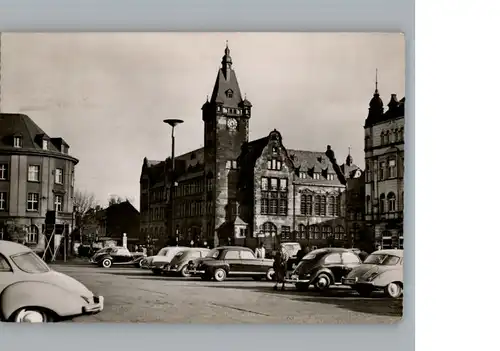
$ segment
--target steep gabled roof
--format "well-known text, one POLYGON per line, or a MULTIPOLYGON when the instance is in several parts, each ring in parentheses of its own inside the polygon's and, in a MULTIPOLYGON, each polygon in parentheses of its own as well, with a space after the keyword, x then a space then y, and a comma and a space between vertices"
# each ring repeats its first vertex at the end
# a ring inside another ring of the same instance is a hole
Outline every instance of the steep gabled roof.
POLYGON ((237 80, 236 75, 233 69, 229 69, 229 79, 226 79, 222 68, 219 69, 217 77, 212 94, 210 102, 213 103, 220 103, 227 107, 236 108, 243 102, 239 85, 237 80), (228 90, 232 92, 232 97, 228 97, 227 94, 228 90))

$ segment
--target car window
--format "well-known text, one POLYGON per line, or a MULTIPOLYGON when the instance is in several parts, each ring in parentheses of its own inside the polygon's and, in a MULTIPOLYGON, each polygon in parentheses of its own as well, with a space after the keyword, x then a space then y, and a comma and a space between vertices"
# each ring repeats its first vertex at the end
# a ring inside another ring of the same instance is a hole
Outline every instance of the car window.
POLYGON ((387 254, 383 254, 377 253, 379 254, 372 254, 368 256, 364 262, 365 264, 386 265, 395 265, 400 261, 399 257, 387 254))
POLYGON ((118 255, 122 255, 125 256, 129 254, 129 251, 127 249, 123 248, 119 248, 118 250, 117 248, 117 253, 118 255))
POLYGON ((50 269, 45 263, 42 259, 33 252, 27 252, 11 256, 11 258, 14 263, 18 268, 27 273, 44 273, 50 271, 50 269))
POLYGON ((342 259, 344 264, 351 264, 360 263, 360 260, 358 256, 352 253, 348 252, 342 254, 342 259))
POLYGON ((11 268, 6 258, 1 255, 0 256, 0 272, 7 272, 11 271, 11 268))
POLYGON ((325 257, 324 263, 327 264, 340 264, 341 262, 341 255, 338 253, 332 253, 325 257))
POLYGON ((227 259, 239 259, 240 257, 239 251, 231 250, 229 251, 227 251, 224 258, 227 259))
POLYGON ((255 259, 255 257, 253 253, 249 251, 240 251, 240 258, 243 259, 255 259))

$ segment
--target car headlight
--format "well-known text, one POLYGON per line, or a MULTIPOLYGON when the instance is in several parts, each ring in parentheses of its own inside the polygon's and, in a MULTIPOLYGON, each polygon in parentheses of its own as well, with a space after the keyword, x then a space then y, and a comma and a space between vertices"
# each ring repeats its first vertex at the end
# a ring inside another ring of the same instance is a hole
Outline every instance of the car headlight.
POLYGON ((173 270, 174 269, 177 269, 178 265, 176 264, 172 265, 173 270))

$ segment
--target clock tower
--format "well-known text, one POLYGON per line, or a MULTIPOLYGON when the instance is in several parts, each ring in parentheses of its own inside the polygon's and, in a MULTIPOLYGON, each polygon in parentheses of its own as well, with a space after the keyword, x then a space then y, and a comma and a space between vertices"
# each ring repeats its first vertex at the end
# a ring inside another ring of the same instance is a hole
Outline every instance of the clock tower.
POLYGON ((208 98, 202 108, 204 127, 205 200, 204 233, 211 246, 216 246, 229 243, 228 240, 231 236, 232 224, 238 214, 238 205, 236 200, 237 192, 238 171, 239 167, 237 160, 241 152, 242 145, 248 141, 249 120, 251 116, 251 104, 241 93, 235 72, 232 67, 232 60, 229 47, 226 43, 225 51, 210 100, 208 98))

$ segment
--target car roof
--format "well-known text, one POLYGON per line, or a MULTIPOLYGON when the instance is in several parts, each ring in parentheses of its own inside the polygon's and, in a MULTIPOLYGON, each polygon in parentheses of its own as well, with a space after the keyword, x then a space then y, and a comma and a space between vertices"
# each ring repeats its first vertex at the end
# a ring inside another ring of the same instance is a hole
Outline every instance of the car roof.
POLYGON ((240 246, 222 246, 214 248, 219 250, 222 249, 228 249, 241 250, 252 251, 251 249, 246 247, 240 246))
POLYGON ((338 253, 347 252, 351 252, 353 251, 343 248, 319 248, 321 249, 317 249, 310 252, 313 253, 318 254, 327 253, 338 253))
POLYGON ((404 250, 400 249, 381 249, 383 250, 379 250, 372 253, 375 254, 387 254, 401 257, 405 256, 403 254, 404 250))
POLYGON ((10 256, 15 254, 27 252, 31 252, 31 249, 23 245, 14 242, 2 240, 0 240, 0 253, 6 256, 10 256))

